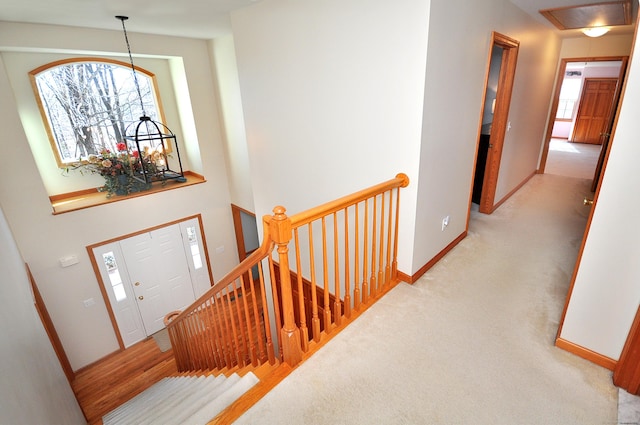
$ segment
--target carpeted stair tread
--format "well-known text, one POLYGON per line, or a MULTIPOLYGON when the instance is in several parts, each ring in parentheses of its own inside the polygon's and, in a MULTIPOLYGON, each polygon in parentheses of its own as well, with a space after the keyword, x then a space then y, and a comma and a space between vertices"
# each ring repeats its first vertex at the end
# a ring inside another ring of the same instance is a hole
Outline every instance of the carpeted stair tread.
POLYGON ((246 375, 240 380, 234 384, 226 391, 214 399, 210 401, 198 411, 185 420, 184 424, 203 424, 210 420, 255 385, 260 380, 252 373, 246 375))
POLYGON ((205 424, 259 381, 252 372, 242 377, 236 374, 227 377, 223 375, 217 376, 182 376, 165 378, 142 393, 131 399, 103 417, 103 425, 124 425, 133 424, 137 425, 152 424, 174 425, 189 424, 205 424))
POLYGON ((158 406, 154 406, 153 415, 141 413, 137 415, 138 418, 137 425, 143 425, 156 423, 154 417, 162 417, 173 416, 176 410, 180 410, 191 409, 191 399, 195 397, 201 397, 201 394, 208 394, 211 388, 215 388, 223 383, 224 378, 216 377, 217 378, 200 376, 201 377, 185 377, 184 381, 185 383, 180 390, 175 391, 173 395, 167 394, 167 400, 158 406))

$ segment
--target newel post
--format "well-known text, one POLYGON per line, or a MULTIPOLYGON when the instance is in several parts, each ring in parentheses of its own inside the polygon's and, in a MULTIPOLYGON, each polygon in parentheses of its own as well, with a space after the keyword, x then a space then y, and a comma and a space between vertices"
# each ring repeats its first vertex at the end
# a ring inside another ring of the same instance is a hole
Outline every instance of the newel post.
POLYGON ((289 268, 288 255, 289 248, 288 245, 292 238, 292 229, 291 220, 285 214, 285 207, 278 206, 273 209, 274 215, 271 221, 271 237, 277 246, 278 255, 281 293, 281 302, 283 318, 283 326, 280 331, 283 353, 283 360, 291 366, 295 366, 302 361, 302 355, 299 330, 295 322, 291 282, 291 277, 289 268))

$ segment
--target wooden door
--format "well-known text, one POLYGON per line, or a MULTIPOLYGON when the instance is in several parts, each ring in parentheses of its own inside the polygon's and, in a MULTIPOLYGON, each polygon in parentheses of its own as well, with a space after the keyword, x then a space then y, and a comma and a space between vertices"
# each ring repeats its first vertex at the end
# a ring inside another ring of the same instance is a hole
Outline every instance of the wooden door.
POLYGON ((584 87, 580 102, 572 139, 573 142, 595 144, 602 144, 604 135, 607 131, 611 117, 614 99, 618 82, 618 78, 586 78, 584 87))
POLYGON ((195 297, 181 236, 180 227, 176 225, 172 225, 126 239, 120 242, 123 254, 126 259, 130 280, 132 284, 138 306, 147 336, 164 328, 164 316, 170 312, 183 309, 195 301, 195 297))

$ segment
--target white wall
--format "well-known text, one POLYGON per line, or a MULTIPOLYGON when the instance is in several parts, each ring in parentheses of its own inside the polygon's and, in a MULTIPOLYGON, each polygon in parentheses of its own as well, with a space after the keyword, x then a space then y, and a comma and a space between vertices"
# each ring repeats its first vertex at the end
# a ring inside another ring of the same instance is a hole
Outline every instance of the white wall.
MULTIPOLYGON (((638 211, 640 207, 640 200, 637 196, 637 183, 640 179, 640 167, 638 167, 640 122, 637 118, 637 112, 640 107, 640 65, 637 60, 640 47, 636 44, 628 74, 626 86, 615 132, 613 136, 607 165, 594 209, 591 223, 560 334, 560 338, 615 360, 619 359, 625 341, 640 301, 640 229, 638 222, 638 211)), ((575 49, 575 43, 568 43, 563 49, 564 58, 587 54, 595 56, 625 54, 621 49, 629 44, 628 38, 611 37, 608 41, 604 36, 601 43, 609 45, 611 50, 599 50, 591 40, 586 50, 575 49)))
MULTIPOLYGON (((0 418, 1 424, 87 424, 50 343, 34 306, 34 301, 24 264, 0 207, 0 269, 2 273, 0 277, 0 319, 3 324, 0 333, 0 418)), ((0 108, 0 114, 16 115, 15 110, 5 107, 4 102, 0 108)), ((9 88, 5 78, 0 80, 0 89, 4 91, 9 88)))
POLYGON ((287 0, 266 0, 231 14, 247 133, 255 207, 258 217, 271 213, 273 206, 282 205, 293 214, 391 178, 402 171, 413 181, 402 193, 399 270, 410 272, 420 146, 429 2, 422 0, 385 0, 373 2, 366 0, 303 2, 287 0))
POLYGON ((220 102, 221 121, 224 128, 225 155, 228 172, 231 200, 235 204, 249 211, 254 211, 253 192, 251 184, 251 167, 249 161, 241 94, 233 40, 233 36, 223 36, 210 41, 210 48, 212 52, 213 66, 216 73, 216 81, 220 102))
MULTIPOLYGON (((21 253, 33 272, 73 368, 78 369, 118 349, 116 337, 86 250, 86 246, 200 213, 202 214, 214 278, 220 278, 237 263, 223 145, 207 41, 130 33, 129 37, 134 53, 169 59, 170 72, 184 77, 173 82, 179 123, 168 123, 169 127, 179 126, 194 150, 199 152, 203 162, 192 162, 191 166, 206 177, 207 183, 53 216, 46 187, 39 174, 27 137, 31 133, 16 114, 0 114, 0 124, 4 136, 0 139, 6 159, 3 168, 4 175, 9 177, 0 180, 0 202, 21 253), (57 259, 71 254, 77 255, 80 261, 71 267, 61 268, 57 259), (83 300, 93 298, 97 304, 85 308, 83 300), (222 253, 217 252, 218 247, 225 247, 222 253)), ((51 53, 86 55, 104 54, 113 55, 126 50, 121 31, 108 31, 45 25, 3 23, 0 35, 0 60, 6 52, 45 52, 43 59, 51 53)), ((22 90, 24 80, 3 62, 0 68, 0 80, 18 79, 13 86, 6 85, 0 93, 2 107, 23 113, 24 96, 34 96, 31 92, 22 90)), ((44 138, 36 142, 49 144, 48 139, 44 138)))
POLYGON ((497 203, 535 171, 544 133, 560 42, 552 32, 539 24, 508 1, 431 0, 428 54, 419 183, 412 273, 426 263, 458 236, 465 231, 482 110, 482 99, 491 45, 491 32, 495 31, 520 41, 520 49, 509 118, 513 127, 506 135, 496 195, 497 203), (448 215, 451 223, 441 232, 441 220, 448 215))
POLYGON ((412 181, 403 194, 399 256, 399 270, 412 276, 465 230, 482 107, 482 93, 489 54, 491 31, 495 30, 520 40, 521 48, 511 113, 513 127, 506 140, 496 200, 500 200, 536 170, 546 122, 560 43, 554 34, 506 0, 481 1, 417 0, 368 2, 360 0, 313 3, 272 0, 235 12, 232 17, 252 168, 255 205, 258 215, 268 213, 274 205, 283 204, 292 214, 405 171, 412 181), (450 215, 450 226, 442 233, 441 218, 450 215))
POLYGON ((560 59, 597 57, 616 56, 622 56, 629 55, 631 51, 631 47, 633 39, 633 34, 624 34, 616 35, 608 34, 598 38, 583 37, 573 38, 568 38, 563 40, 560 55, 560 59))

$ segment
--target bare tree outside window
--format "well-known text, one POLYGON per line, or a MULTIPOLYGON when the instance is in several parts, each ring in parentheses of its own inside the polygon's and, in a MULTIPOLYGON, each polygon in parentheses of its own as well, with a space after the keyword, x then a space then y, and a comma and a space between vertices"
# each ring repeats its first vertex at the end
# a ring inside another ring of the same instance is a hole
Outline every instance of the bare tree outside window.
POLYGON ((132 122, 138 121, 144 111, 152 120, 163 121, 157 102, 153 74, 136 67, 136 76, 141 98, 139 96, 131 66, 123 62, 98 59, 82 59, 49 64, 35 70, 30 73, 52 146, 59 168, 85 160, 91 155, 95 155, 105 151, 115 152, 117 144, 124 142, 125 128, 132 122))

